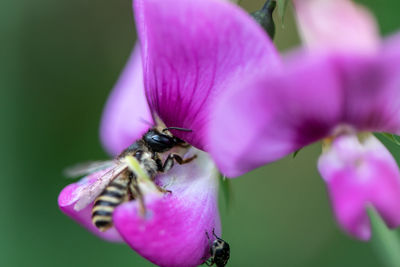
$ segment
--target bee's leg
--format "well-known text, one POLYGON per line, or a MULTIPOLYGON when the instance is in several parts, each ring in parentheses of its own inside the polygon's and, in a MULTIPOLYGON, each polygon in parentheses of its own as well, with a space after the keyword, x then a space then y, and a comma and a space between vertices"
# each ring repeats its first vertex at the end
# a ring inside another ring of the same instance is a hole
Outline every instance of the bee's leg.
POLYGON ((184 159, 182 159, 179 155, 175 154, 170 154, 169 156, 173 157, 180 165, 185 164, 190 162, 196 158, 197 158, 197 155, 192 155, 194 156, 184 159))
POLYGON ((129 177, 129 181, 127 189, 128 189, 127 197, 127 201, 135 200, 136 199, 138 194, 134 188, 133 185, 133 183, 136 183, 136 178, 132 172, 130 172, 129 177))
MULTIPOLYGON (((163 170, 163 164, 160 158, 156 156, 155 161, 157 165, 157 168, 159 172, 163 172, 164 168, 163 170)), ((165 193, 172 193, 172 191, 164 189, 164 188, 156 184, 155 185, 158 189, 160 192, 165 193)))
POLYGON ((198 156, 196 155, 185 159, 181 159, 183 158, 177 154, 169 154, 162 167, 162 172, 165 172, 171 169, 174 165, 174 161, 176 161, 179 165, 185 164, 190 162, 198 156))
POLYGON ((137 198, 139 205, 139 214, 143 217, 144 217, 146 213, 146 209, 143 196, 141 193, 138 197, 138 200, 137 198))
POLYGON ((132 197, 132 199, 134 199, 138 201, 139 208, 139 212, 141 216, 144 216, 146 212, 146 209, 143 196, 137 183, 136 177, 134 177, 131 181, 129 185, 129 188, 130 194, 132 197))
POLYGON ((189 148, 191 145, 190 144, 185 142, 186 143, 182 143, 176 145, 179 147, 186 148, 189 148))
POLYGON ((136 177, 132 177, 134 178, 131 178, 129 185, 128 196, 129 194, 129 201, 132 200, 136 200, 139 194, 139 192, 135 189, 137 188, 137 184, 136 177))
POLYGON ((176 141, 176 146, 184 148, 189 148, 191 145, 183 140, 179 138, 175 137, 176 141))
POLYGON ((172 191, 170 190, 168 190, 158 185, 156 185, 157 188, 160 192, 165 193, 172 193, 172 191))
POLYGON ((158 157, 155 159, 157 166, 159 172, 163 172, 164 168, 163 170, 163 164, 160 158, 158 157))
MULTIPOLYGON (((157 166, 159 172, 165 172, 171 169, 174 165, 174 161, 178 161, 176 162, 181 165, 184 164, 188 163, 197 157, 197 155, 195 155, 189 158, 183 159, 178 155, 176 154, 169 154, 167 158, 164 163, 164 165, 161 160, 162 159, 157 158, 155 159, 157 166)), ((156 185, 160 192, 165 193, 173 193, 169 190, 167 190, 161 187, 156 185)))

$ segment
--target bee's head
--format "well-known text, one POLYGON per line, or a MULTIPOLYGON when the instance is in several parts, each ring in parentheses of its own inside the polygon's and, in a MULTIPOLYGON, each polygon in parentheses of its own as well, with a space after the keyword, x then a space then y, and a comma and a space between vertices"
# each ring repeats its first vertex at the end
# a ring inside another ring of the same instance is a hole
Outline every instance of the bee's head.
POLYGON ((167 151, 177 145, 180 144, 184 143, 184 141, 178 138, 173 136, 168 130, 169 130, 169 128, 165 128, 162 132, 160 132, 156 129, 151 129, 142 137, 145 142, 149 147, 149 148, 155 152, 159 152, 161 153, 167 151))

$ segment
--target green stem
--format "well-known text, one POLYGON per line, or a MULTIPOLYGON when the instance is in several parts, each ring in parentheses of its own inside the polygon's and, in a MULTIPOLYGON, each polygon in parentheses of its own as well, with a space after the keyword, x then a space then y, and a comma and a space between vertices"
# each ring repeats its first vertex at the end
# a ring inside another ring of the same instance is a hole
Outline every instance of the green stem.
POLYGON ((379 215, 373 208, 369 208, 368 211, 369 216, 370 216, 373 234, 373 238, 371 242, 374 249, 376 253, 381 259, 384 266, 391 267, 400 267, 400 241, 398 236, 396 232, 389 229, 388 228, 379 215))

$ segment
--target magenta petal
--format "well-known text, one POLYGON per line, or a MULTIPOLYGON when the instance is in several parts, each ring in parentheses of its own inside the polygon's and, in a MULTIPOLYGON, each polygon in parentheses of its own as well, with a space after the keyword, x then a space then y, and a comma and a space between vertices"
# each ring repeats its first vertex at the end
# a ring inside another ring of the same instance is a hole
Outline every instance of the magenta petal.
POLYGON ((392 36, 384 42, 381 58, 383 62, 384 67, 387 72, 390 79, 386 83, 385 89, 386 99, 386 109, 388 114, 387 117, 390 117, 388 125, 391 129, 385 129, 385 131, 400 134, 400 95, 399 91, 400 85, 400 35, 398 32, 396 35, 392 36))
POLYGON ((340 82, 337 77, 335 68, 330 59, 317 57, 298 57, 292 61, 290 66, 282 73, 266 74, 250 82, 240 83, 236 85, 248 90, 235 89, 225 93, 212 114, 214 118, 210 125, 210 151, 220 170, 229 177, 234 177, 282 157, 329 134, 334 126, 338 123, 341 112, 341 99, 340 82))
POLYGON ((368 57, 344 55, 337 57, 335 61, 339 70, 338 73, 342 83, 343 97, 343 114, 341 120, 344 123, 352 125, 360 131, 370 131, 400 133, 400 127, 400 52, 395 57, 392 52, 382 53, 377 57, 368 57))
POLYGON ((145 95, 143 81, 143 70, 139 47, 137 46, 134 50, 122 74, 112 92, 108 100, 103 113, 100 135, 104 146, 110 154, 114 155, 118 154, 124 149, 130 145, 144 133, 150 127, 145 121, 152 123, 152 118, 145 95))
POLYGON ((89 230, 96 235, 106 240, 113 242, 122 242, 122 239, 114 227, 105 232, 101 232, 92 224, 91 217, 91 213, 92 205, 91 205, 80 211, 74 210, 74 206, 77 200, 78 192, 80 188, 95 181, 104 171, 100 171, 88 176, 80 181, 69 185, 62 190, 58 198, 58 204, 61 210, 67 215, 89 230))
POLYGON ((228 176, 236 176, 282 157, 304 146, 334 133, 336 127, 345 124, 359 131, 370 131, 400 133, 400 56, 399 49, 389 49, 379 57, 370 55, 359 55, 348 53, 318 54, 308 53, 298 54, 288 60, 287 68, 283 71, 272 74, 266 73, 257 79, 236 84, 237 87, 247 88, 247 90, 234 88, 221 95, 220 102, 216 104, 212 114, 213 119, 210 125, 210 151, 221 170, 228 176))
POLYGON ((206 237, 206 231, 211 232, 213 228, 220 234, 220 222, 217 204, 218 178, 214 165, 204 153, 197 151, 198 158, 191 164, 179 166, 160 178, 162 183, 172 194, 161 196, 146 195, 145 201, 148 214, 144 218, 139 215, 137 203, 133 201, 119 206, 115 211, 113 217, 116 228, 127 243, 142 256, 154 263, 161 266, 196 266, 202 264, 208 256, 209 243, 206 237))
POLYGON ((390 153, 374 136, 370 135, 368 138, 360 142, 356 136, 341 136, 335 139, 330 149, 321 155, 318 164, 318 168, 327 185, 336 216, 341 227, 350 234, 362 240, 368 240, 371 235, 370 223, 366 210, 367 206, 373 206, 383 218, 389 227, 393 228, 400 225, 400 174, 398 166, 390 153))
POLYGON ((389 37, 384 41, 383 46, 383 50, 385 54, 388 54, 396 58, 397 60, 400 55, 400 47, 399 49, 400 41, 400 33, 397 33, 389 37))
POLYGON ((143 54, 145 85, 148 99, 151 109, 155 111, 168 126, 177 126, 192 129, 193 133, 174 132, 177 136, 202 149, 206 147, 206 138, 211 102, 218 98, 221 92, 230 89, 232 85, 257 71, 263 71, 278 67, 277 53, 271 41, 253 19, 237 6, 226 1, 214 0, 136 0, 134 4, 136 21, 143 54))

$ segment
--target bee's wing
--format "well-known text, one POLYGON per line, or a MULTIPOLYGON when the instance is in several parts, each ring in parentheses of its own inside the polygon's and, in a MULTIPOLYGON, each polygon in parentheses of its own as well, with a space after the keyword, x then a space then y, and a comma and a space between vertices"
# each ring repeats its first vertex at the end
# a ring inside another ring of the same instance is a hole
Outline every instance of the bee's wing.
POLYGON ((94 161, 90 162, 82 163, 66 168, 63 172, 66 177, 72 178, 86 175, 104 169, 112 167, 115 163, 113 160, 108 160, 106 161, 94 161))
POLYGON ((88 205, 93 202, 96 198, 107 186, 111 181, 120 175, 123 171, 127 169, 127 165, 124 163, 120 163, 118 164, 96 180, 95 182, 84 187, 79 190, 78 194, 78 201, 75 203, 74 208, 77 212, 83 209, 88 205))

